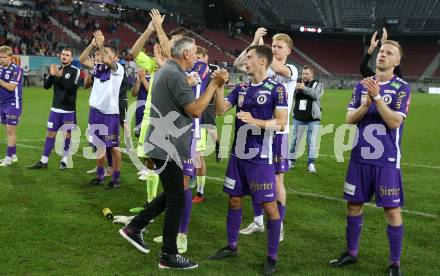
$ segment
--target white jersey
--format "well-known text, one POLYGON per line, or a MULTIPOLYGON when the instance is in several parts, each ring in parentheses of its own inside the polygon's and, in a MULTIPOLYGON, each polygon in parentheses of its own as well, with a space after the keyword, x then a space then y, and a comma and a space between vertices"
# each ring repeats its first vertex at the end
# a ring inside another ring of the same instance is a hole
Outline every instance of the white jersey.
POLYGON ((120 88, 122 81, 124 77, 124 67, 118 63, 114 63, 118 66, 116 71, 111 71, 110 77, 107 81, 102 81, 98 78, 94 76, 94 81, 91 93, 89 100, 89 105, 97 109, 101 112, 105 114, 119 114, 119 96, 120 88))
POLYGON ((277 131, 276 134, 287 134, 289 133, 290 123, 290 116, 293 104, 294 98, 294 93, 297 81, 298 75, 298 71, 296 67, 294 65, 290 64, 286 64, 286 66, 290 69, 291 73, 291 74, 290 78, 288 78, 278 75, 269 67, 267 71, 268 76, 272 79, 279 83, 283 84, 286 90, 288 98, 288 110, 287 127, 285 127, 284 131, 277 131))

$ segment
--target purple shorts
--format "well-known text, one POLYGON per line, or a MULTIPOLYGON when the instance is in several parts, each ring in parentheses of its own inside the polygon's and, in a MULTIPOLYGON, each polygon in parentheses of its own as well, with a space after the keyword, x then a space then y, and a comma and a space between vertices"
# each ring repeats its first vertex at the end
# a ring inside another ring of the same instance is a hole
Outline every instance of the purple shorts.
POLYGON ((47 125, 47 130, 55 132, 59 130, 63 125, 70 125, 72 126, 67 126, 65 127, 69 127, 70 131, 76 128, 76 114, 75 112, 71 113, 60 113, 52 111, 51 110, 49 117, 47 125))
POLYGON ((11 125, 15 126, 18 125, 20 117, 22 110, 21 103, 19 103, 18 108, 16 107, 15 103, 11 104, 4 104, 0 105, 0 115, 1 123, 4 124, 11 125))
POLYGON ((184 176, 188 176, 192 178, 195 177, 196 170, 195 169, 194 161, 193 161, 196 154, 196 150, 197 140, 193 137, 191 142, 191 146, 190 159, 186 160, 183 161, 183 172, 184 176))
POLYGON ((115 147, 119 146, 119 114, 105 114, 96 109, 91 106, 89 114, 89 124, 88 129, 89 143, 97 147, 115 147), (101 140, 104 144, 104 145, 100 142, 101 140))
POLYGON ((252 160, 246 160, 240 159, 235 156, 231 155, 227 169, 224 184, 224 192, 230 195, 230 196, 239 197, 250 194, 254 201, 262 203, 263 202, 270 202, 276 200, 276 187, 275 172, 273 164, 267 164, 252 160))
POLYGON ((369 202, 374 194, 375 196, 377 207, 402 207, 404 203, 404 199, 402 181, 402 176, 399 168, 375 166, 350 160, 344 187, 344 199, 350 202, 359 203, 369 202))
POLYGON ((280 173, 284 173, 288 171, 289 170, 288 157, 288 134, 276 134, 274 138, 273 145, 273 163, 275 168, 275 172, 276 174, 280 173))

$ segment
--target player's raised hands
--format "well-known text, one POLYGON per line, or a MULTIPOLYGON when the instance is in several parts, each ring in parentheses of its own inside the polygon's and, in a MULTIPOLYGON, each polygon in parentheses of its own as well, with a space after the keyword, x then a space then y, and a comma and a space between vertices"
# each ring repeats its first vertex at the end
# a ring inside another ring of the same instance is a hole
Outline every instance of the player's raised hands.
POLYGON ((152 9, 149 14, 152 20, 151 22, 153 23, 154 27, 161 26, 164 20, 165 16, 166 15, 161 15, 158 9, 152 9))
POLYGON ((94 39, 96 43, 98 46, 102 46, 104 44, 105 38, 103 34, 100 30, 98 30, 93 33, 94 37, 94 39))
POLYGON ((370 43, 370 48, 374 48, 373 49, 377 47, 378 45, 379 40, 376 39, 377 35, 377 31, 376 31, 371 38, 370 43))
POLYGON ((267 29, 263 27, 261 27, 257 29, 255 33, 254 38, 253 44, 261 44, 263 43, 259 43, 263 41, 263 35, 264 37, 267 33, 267 29))
POLYGON ((388 38, 388 34, 387 31, 385 27, 382 28, 382 34, 381 41, 382 45, 388 38))

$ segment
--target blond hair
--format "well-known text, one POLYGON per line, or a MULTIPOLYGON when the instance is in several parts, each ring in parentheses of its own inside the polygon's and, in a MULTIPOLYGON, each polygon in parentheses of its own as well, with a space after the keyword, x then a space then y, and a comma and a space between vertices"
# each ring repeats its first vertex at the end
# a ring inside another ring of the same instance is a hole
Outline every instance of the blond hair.
POLYGON ((4 53, 8 55, 8 56, 12 56, 13 55, 13 51, 11 47, 7 46, 0 46, 0 53, 4 53))
POLYGON ((403 57, 403 50, 400 44, 399 43, 399 42, 392 40, 387 40, 383 42, 382 45, 388 44, 397 47, 399 51, 400 57, 403 57))
POLYGON ((282 33, 277 33, 279 34, 275 34, 272 39, 275 40, 277 40, 285 42, 289 48, 290 49, 292 50, 293 48, 293 41, 289 35, 282 33))

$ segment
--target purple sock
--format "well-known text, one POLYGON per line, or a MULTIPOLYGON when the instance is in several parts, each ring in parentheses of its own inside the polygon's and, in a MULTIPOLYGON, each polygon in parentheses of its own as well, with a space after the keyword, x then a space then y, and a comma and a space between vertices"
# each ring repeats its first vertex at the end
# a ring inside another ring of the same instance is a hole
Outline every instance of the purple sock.
POLYGON ((71 142, 71 138, 66 138, 64 142, 64 156, 68 156, 69 154, 70 146, 71 142))
POLYGON ((50 156, 50 154, 54 147, 55 143, 55 138, 46 137, 45 145, 43 153, 43 156, 48 157, 50 156))
POLYGON ((347 216, 346 234, 347 246, 350 255, 355 256, 357 256, 358 252, 360 237, 363 223, 363 219, 362 215, 358 215, 360 216, 347 216))
POLYGON ((285 208, 287 208, 283 205, 282 204, 281 202, 277 201, 278 208, 280 216, 281 222, 283 222, 285 217, 285 208))
POLYGON ((188 190, 184 190, 184 197, 185 203, 182 216, 181 218, 179 230, 179 233, 188 233, 189 224, 192 206, 192 196, 191 189, 186 189, 188 190))
POLYGON ((107 147, 106 150, 106 156, 109 168, 110 167, 112 167, 112 149, 111 147, 107 147))
POLYGON ((101 181, 105 179, 104 178, 105 171, 104 167, 97 167, 96 176, 97 179, 101 181))
POLYGON ((390 250, 390 254, 389 258, 391 264, 396 264, 400 267, 400 258, 402 249, 402 245, 404 230, 403 224, 399 226, 394 226, 388 225, 387 228, 387 234, 389 242, 390 250))
POLYGON ((252 204, 254 213, 254 217, 257 217, 263 215, 263 209, 261 205, 262 204, 252 199, 252 204))
POLYGON ((232 249, 236 249, 238 245, 238 236, 242 218, 242 209, 230 209, 229 207, 227 217, 227 232, 228 246, 232 249))
POLYGON ((120 177, 120 171, 113 170, 112 177, 112 181, 115 183, 119 183, 120 177))
POLYGON ((8 145, 7 150, 6 156, 11 157, 12 157, 14 150, 15 147, 9 147, 8 145))
POLYGON ((280 234, 281 228, 281 219, 278 219, 274 220, 267 220, 268 250, 267 255, 273 259, 273 260, 277 260, 277 255, 278 251, 280 234))

